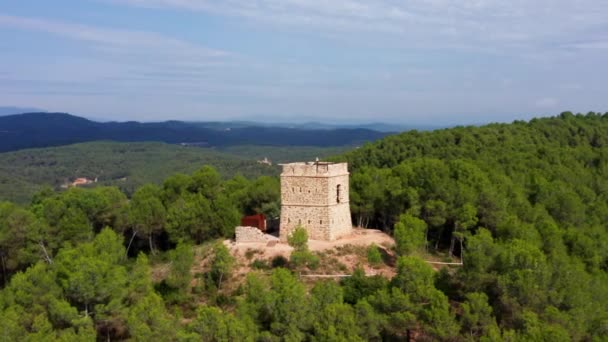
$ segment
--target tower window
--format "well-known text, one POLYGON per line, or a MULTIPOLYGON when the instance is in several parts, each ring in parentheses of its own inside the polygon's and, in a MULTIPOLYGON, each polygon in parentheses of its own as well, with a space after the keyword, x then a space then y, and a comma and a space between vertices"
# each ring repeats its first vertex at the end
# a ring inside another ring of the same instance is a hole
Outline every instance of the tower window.
POLYGON ((337 203, 340 203, 341 190, 341 186, 342 185, 338 184, 336 190, 336 197, 337 203))

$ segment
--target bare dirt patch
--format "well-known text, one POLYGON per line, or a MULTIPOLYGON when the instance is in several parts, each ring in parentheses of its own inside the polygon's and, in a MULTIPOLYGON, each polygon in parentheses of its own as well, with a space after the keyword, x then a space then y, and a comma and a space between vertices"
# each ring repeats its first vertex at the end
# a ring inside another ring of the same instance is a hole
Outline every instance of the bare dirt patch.
MULTIPOLYGON (((308 249, 320 257, 320 263, 318 269, 310 271, 306 273, 329 274, 348 274, 358 267, 362 267, 368 275, 383 275, 389 277, 394 276, 394 270, 390 262, 394 242, 393 238, 381 231, 372 229, 354 228, 352 234, 335 241, 308 240, 308 249), (388 264, 373 267, 367 263, 367 249, 373 244, 377 245, 388 258, 388 264)), ((250 242, 248 243, 225 240, 224 243, 229 249, 237 261, 236 274, 237 279, 243 277, 252 270, 251 264, 256 260, 268 262, 279 256, 289 259, 293 248, 286 243, 273 241, 269 243, 250 242)))
MULTIPOLYGON (((308 245, 309 249, 314 252, 327 250, 346 245, 363 246, 367 246, 374 244, 388 248, 394 244, 393 238, 387 234, 379 230, 359 228, 354 228, 351 235, 342 238, 334 241, 309 240, 308 245)), ((243 254, 249 249, 257 249, 262 250, 265 256, 270 256, 281 255, 288 258, 293 248, 286 243, 280 242, 263 243, 253 242, 243 242, 237 243, 232 240, 225 240, 224 243, 230 250, 236 253, 243 254)))
POLYGON ((362 246, 368 246, 372 244, 375 244, 379 246, 389 247, 394 245, 394 239, 387 234, 379 230, 359 228, 353 228, 352 234, 335 241, 327 241, 309 240, 308 246, 311 251, 321 251, 347 245, 362 246))

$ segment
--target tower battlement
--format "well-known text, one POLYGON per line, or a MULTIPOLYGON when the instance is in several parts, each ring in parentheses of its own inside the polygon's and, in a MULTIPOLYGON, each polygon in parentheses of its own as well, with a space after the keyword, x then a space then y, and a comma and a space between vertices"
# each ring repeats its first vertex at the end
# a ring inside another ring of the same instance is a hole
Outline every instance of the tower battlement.
POLYGON ((281 164, 283 168, 281 176, 297 176, 324 177, 348 175, 347 163, 314 162, 299 162, 297 163, 281 164))

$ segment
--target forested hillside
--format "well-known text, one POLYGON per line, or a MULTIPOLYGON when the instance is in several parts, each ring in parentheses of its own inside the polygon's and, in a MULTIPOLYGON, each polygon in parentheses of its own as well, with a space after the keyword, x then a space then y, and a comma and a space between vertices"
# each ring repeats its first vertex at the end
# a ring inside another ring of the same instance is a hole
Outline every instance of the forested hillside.
POLYGON ((233 127, 218 129, 208 127, 203 123, 193 123, 178 121, 154 122, 97 122, 64 113, 26 113, 17 115, 0 116, 0 152, 10 151, 27 148, 55 146, 101 140, 107 140, 125 142, 140 142, 153 141, 171 143, 186 143, 199 146, 216 147, 242 145, 291 146, 335 146, 354 145, 378 139, 387 135, 388 133, 359 128, 313 129, 304 129, 283 127, 251 126, 244 127, 238 124, 233 127))
POLYGON ((128 197, 116 188, 72 189, 59 193, 47 190, 37 193, 30 205, 21 207, 8 202, 0 203, 0 251, 3 285, 0 295, 0 329, 7 340, 29 340, 280 341, 399 341, 403 340, 492 341, 601 341, 608 338, 608 119, 608 115, 563 113, 560 117, 478 127, 462 127, 426 133, 411 132, 389 137, 337 158, 351 162, 351 205, 354 223, 383 229, 394 236, 396 245, 385 251, 372 245, 352 275, 340 281, 304 281, 297 275, 319 268, 330 253, 309 252, 305 235, 290 238, 294 251, 289 259, 256 260, 252 251, 251 269, 259 269, 239 279, 234 258, 216 239, 231 237, 241 214, 262 213, 275 217, 279 209, 279 180, 275 177, 221 179, 219 173, 207 166, 189 175, 179 173, 166 179, 161 186, 144 185, 128 197), (433 269, 424 261, 430 258, 452 259, 464 261, 462 267, 433 269), (394 277, 365 276, 363 268, 382 263, 393 269, 394 277))
POLYGON ((346 151, 350 147, 276 146, 231 146, 220 148, 202 148, 150 142, 138 143, 125 143, 100 141, 65 146, 31 149, 0 153, 0 201, 5 200, 25 204, 30 202, 34 193, 46 185, 57 190, 80 176, 93 180, 97 178, 98 182, 87 186, 116 186, 128 195, 132 194, 137 187, 148 183, 161 184, 164 179, 175 173, 191 173, 205 165, 213 166, 226 180, 237 174, 252 178, 264 175, 277 176, 280 168, 275 164, 305 160, 312 160, 338 154, 346 151), (268 158, 273 164, 272 166, 261 164, 256 161, 268 158))
POLYGON ((506 124, 494 124, 481 127, 461 127, 431 132, 410 132, 389 137, 346 154, 351 170, 351 210, 356 223, 385 229, 410 239, 417 234, 428 250, 445 250, 463 254, 464 266, 462 271, 439 281, 438 285, 452 300, 461 301, 471 294, 487 297, 500 327, 523 331, 534 330, 547 341, 558 328, 575 340, 598 336, 608 336, 608 115, 563 113, 558 117, 506 124), (403 232, 403 223, 410 228, 403 232), (459 251, 461 241, 465 252, 459 251))
POLYGON ((57 189, 79 177, 85 177, 92 180, 98 177, 98 183, 89 186, 116 186, 130 196, 137 188, 147 183, 161 184, 164 179, 175 173, 191 173, 205 165, 212 165, 226 179, 238 174, 251 178, 263 175, 278 175, 278 167, 258 164, 255 159, 233 155, 206 148, 190 147, 160 143, 138 143, 92 142, 66 146, 37 149, 30 149, 4 153, 0 153, 0 200, 8 200, 20 203, 28 203, 35 192, 46 186, 57 189))

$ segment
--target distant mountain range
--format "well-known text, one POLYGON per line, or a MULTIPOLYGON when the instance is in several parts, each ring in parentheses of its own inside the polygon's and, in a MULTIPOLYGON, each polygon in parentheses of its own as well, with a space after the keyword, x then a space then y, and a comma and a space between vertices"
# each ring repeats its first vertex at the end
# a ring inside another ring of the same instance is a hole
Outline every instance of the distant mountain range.
POLYGON ((346 124, 331 124, 316 122, 293 123, 277 122, 268 122, 240 121, 217 122, 192 122, 192 123, 203 127, 222 130, 222 129, 254 126, 273 127, 277 127, 297 129, 308 130, 324 130, 347 129, 366 129, 381 132, 388 132, 392 133, 413 130, 432 130, 447 127, 445 126, 419 125, 413 125, 409 126, 405 125, 382 123, 346 124))
POLYGON ((246 122, 237 124, 221 123, 197 123, 177 121, 146 123, 132 121, 126 122, 97 122, 65 113, 47 113, 38 112, 0 116, 0 152, 16 150, 26 148, 54 146, 90 141, 105 140, 128 142, 153 141, 191 145, 217 147, 240 145, 297 146, 336 146, 355 145, 381 138, 390 133, 364 128, 329 128, 283 127, 269 126, 246 122))
POLYGON ((33 112, 44 112, 43 110, 35 108, 13 107, 15 106, 0 106, 0 116, 16 114, 22 113, 33 112))

